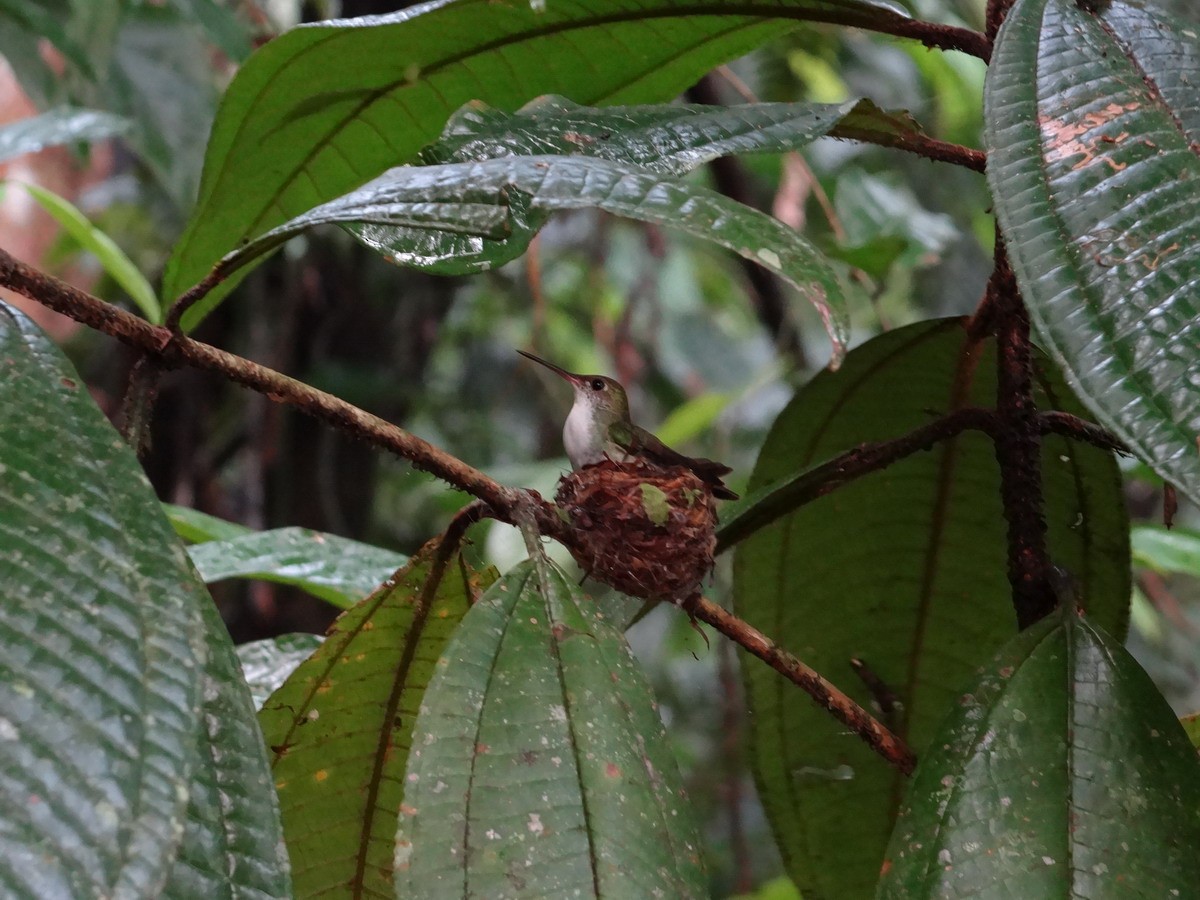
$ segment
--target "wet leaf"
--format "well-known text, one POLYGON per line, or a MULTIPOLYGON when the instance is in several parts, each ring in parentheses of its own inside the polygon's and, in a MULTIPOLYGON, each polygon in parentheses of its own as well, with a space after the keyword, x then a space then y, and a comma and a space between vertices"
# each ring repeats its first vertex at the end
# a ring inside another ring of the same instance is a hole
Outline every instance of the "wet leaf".
POLYGON ((539 577, 533 562, 525 562, 504 577, 473 607, 447 649, 425 696, 410 759, 398 842, 396 888, 398 896, 427 898, 542 896, 549 897, 708 897, 698 836, 682 791, 678 772, 652 697, 622 635, 597 615, 595 607, 562 572, 548 563, 539 577))
POLYGON ((887 854, 879 898, 982 897, 996 893, 1029 898, 1182 897, 1194 893, 1200 877, 1200 761, 1177 719, 1151 680, 1121 645, 1087 618, 1069 609, 1032 627, 1008 644, 952 709, 920 763, 887 854))
POLYGON ((0 610, 0 814, 4 821, 5 852, 0 855, 0 893, 14 897, 105 896, 157 898, 183 839, 190 787, 201 762, 196 748, 204 735, 200 696, 209 639, 202 615, 211 601, 166 522, 133 454, 108 423, 61 352, 23 315, 0 303, 0 393, 7 399, 0 429, 0 576, 6 591, 0 610))
POLYGON ((96 141, 120 135, 127 130, 129 123, 122 117, 101 111, 63 107, 34 116, 9 123, 0 128, 0 160, 5 160, 22 154, 36 152, 48 147, 78 142, 96 141))
POLYGON ((307 633, 292 633, 239 645, 236 649, 239 660, 256 709, 260 709, 268 697, 280 687, 300 664, 313 654, 323 641, 323 636, 307 633))
POLYGON ((507 158, 436 166, 395 168, 358 190, 316 208, 250 242, 221 262, 221 269, 230 273, 304 230, 320 224, 363 223, 357 230, 360 239, 401 263, 443 272, 459 273, 490 268, 521 253, 547 215, 556 211, 596 207, 614 214, 666 226, 726 248, 773 271, 792 284, 821 313, 834 344, 835 363, 844 349, 847 327, 844 294, 837 276, 823 255, 797 233, 774 218, 699 185, 675 180, 631 165, 594 158, 543 156, 507 158))
POLYGON ((348 608, 371 592, 407 562, 407 558, 392 551, 329 534, 296 527, 288 527, 260 532, 248 532, 224 539, 197 544, 188 549, 192 560, 204 581, 210 583, 229 578, 250 578, 294 585, 343 609, 348 608))
MULTIPOLYGON (((420 148, 435 140, 452 113, 473 99, 511 110, 541 94, 558 93, 585 104, 666 102, 715 66, 778 36, 792 23, 808 20, 884 28, 900 26, 908 16, 899 8, 877 0, 775 0, 750 8, 713 1, 653 0, 637 3, 585 0, 571 4, 496 4, 488 0, 432 3, 373 19, 321 22, 290 30, 253 53, 227 90, 209 140, 197 209, 168 266, 163 294, 173 298, 206 275, 211 266, 239 244, 373 179, 390 167, 413 160, 420 148)), ((183 324, 192 328, 221 298, 219 289, 193 309, 183 324)))
POLYGON ((1022 0, 1014 5, 997 40, 985 90, 989 181, 1018 282, 1042 341, 1087 407, 1145 461, 1195 501, 1200 501, 1200 370, 1197 350, 1200 340, 1200 118, 1200 19, 1173 18, 1149 5, 1127 2, 1082 3, 1071 0, 1022 0))

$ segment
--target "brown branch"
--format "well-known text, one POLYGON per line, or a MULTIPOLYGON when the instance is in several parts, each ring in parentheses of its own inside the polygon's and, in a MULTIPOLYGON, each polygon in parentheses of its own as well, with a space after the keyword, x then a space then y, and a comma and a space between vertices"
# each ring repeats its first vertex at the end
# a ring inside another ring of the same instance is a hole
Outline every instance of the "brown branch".
POLYGON ((930 160, 958 165, 977 172, 984 172, 986 167, 986 155, 985 151, 937 139, 915 132, 889 133, 839 124, 829 131, 829 137, 859 141, 908 152, 930 160))
POLYGON ((1050 580, 1050 565, 1046 544, 1046 525, 1043 508, 1040 449, 1041 429, 1033 394, 1032 355, 1029 320, 1002 242, 997 236, 995 267, 988 286, 996 329, 998 382, 996 411, 1002 426, 992 438, 1001 476, 1001 498, 1008 529, 1008 571, 1019 628, 1027 628, 1054 610, 1057 602, 1050 580))
POLYGON ((1036 418, 1039 434, 1057 434, 1126 456, 1131 455, 1128 447, 1118 438, 1102 426, 1089 422, 1071 414, 1059 411, 1046 411, 1037 414, 1036 418))
POLYGON ((712 626, 798 686, 888 762, 905 774, 911 774, 917 764, 915 755, 902 740, 849 697, 800 660, 781 648, 752 626, 708 600, 702 597, 695 603, 694 616, 712 626))
POLYGON ((716 553, 721 553, 777 519, 814 500, 829 493, 867 473, 880 470, 914 453, 928 449, 967 430, 978 430, 996 436, 998 424, 995 413, 983 408, 962 408, 954 411, 901 437, 885 442, 865 443, 797 476, 772 491, 769 502, 765 498, 731 519, 718 529, 716 553))
POLYGON ((989 57, 991 47, 995 40, 999 28, 1008 12, 1014 4, 1016 0, 989 0, 987 7, 985 19, 985 35, 989 48, 989 57))
MULTIPOLYGON (((151 324, 51 276, 38 272, 0 249, 0 284, 152 356, 216 373, 407 459, 410 463, 471 494, 487 506, 471 504, 455 518, 447 532, 457 538, 476 516, 487 514, 507 523, 532 522, 539 533, 571 546, 574 542, 573 531, 555 514, 555 508, 530 491, 506 487, 426 441, 333 396, 253 362, 151 324)), ((694 614, 801 687, 891 763, 910 774, 916 762, 912 752, 892 733, 820 675, 746 623, 703 598, 696 605, 694 614)))
POLYGON ((862 25, 858 26, 898 37, 914 39, 931 48, 946 50, 955 50, 979 58, 986 62, 991 58, 991 44, 985 35, 967 28, 940 24, 917 19, 898 19, 884 27, 872 28, 862 25))
MULTIPOLYGON (((429 472, 502 511, 512 509, 519 503, 522 491, 500 485, 491 478, 426 441, 333 396, 266 367, 151 324, 51 276, 38 272, 0 249, 0 284, 146 353, 216 373, 343 430, 408 459, 415 467, 429 472)), ((543 518, 557 518, 548 513, 537 518, 541 527, 543 518)))

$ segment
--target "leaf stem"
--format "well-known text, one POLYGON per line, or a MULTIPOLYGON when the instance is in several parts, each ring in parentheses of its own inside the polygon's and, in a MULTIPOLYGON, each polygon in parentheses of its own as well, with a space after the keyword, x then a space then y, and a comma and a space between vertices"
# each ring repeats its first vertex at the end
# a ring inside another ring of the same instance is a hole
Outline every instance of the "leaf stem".
POLYGON ((874 751, 904 774, 911 774, 916 764, 915 754, 901 739, 840 690, 799 659, 781 648, 752 626, 705 598, 699 598, 693 609, 694 617, 712 626, 802 689, 836 719, 860 737, 874 751))
POLYGON ((987 156, 985 151, 937 139, 915 132, 907 132, 891 134, 839 124, 829 131, 830 137, 867 143, 908 152, 933 161, 952 163, 980 173, 985 172, 987 156))

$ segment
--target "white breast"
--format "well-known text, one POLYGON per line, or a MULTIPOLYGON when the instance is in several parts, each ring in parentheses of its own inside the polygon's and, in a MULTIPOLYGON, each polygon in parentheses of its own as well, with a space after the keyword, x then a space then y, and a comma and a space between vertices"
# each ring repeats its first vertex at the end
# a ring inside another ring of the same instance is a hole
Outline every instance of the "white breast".
POLYGON ((598 431, 594 416, 588 408, 580 403, 575 403, 566 420, 563 431, 563 441, 566 452, 574 470, 601 461, 604 457, 603 448, 605 441, 598 431))

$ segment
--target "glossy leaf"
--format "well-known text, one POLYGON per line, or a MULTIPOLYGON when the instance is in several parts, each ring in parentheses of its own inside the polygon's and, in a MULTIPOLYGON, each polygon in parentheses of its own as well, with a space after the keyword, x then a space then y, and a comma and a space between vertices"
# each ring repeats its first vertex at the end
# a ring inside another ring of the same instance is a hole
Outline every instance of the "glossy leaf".
POLYGON ((250 578, 294 585, 341 608, 348 608, 370 593, 408 561, 406 557, 392 551, 333 535, 296 527, 288 527, 260 532, 249 532, 234 537, 197 544, 189 548, 191 558, 204 581, 210 583, 229 578, 250 578))
POLYGON ((260 709, 269 696, 281 686, 300 664, 313 654, 323 641, 323 636, 306 633, 292 633, 239 645, 237 653, 255 708, 260 709))
POLYGON ((542 560, 542 574, 528 561, 507 574, 471 610, 447 650, 425 696, 409 762, 405 800, 397 842, 397 895, 429 899, 469 897, 708 897, 698 835, 682 792, 676 765, 650 691, 623 638, 561 571, 542 560))
MULTIPOLYGON (((408 161, 437 138, 448 118, 466 102, 476 99, 502 109, 513 109, 541 94, 558 93, 588 105, 668 101, 710 69, 778 35, 793 21, 810 20, 880 28, 898 28, 907 18, 901 9, 876 0, 771 0, 747 7, 718 2, 579 0, 570 4, 496 4, 488 0, 427 3, 410 10, 369 19, 325 22, 293 29, 258 49, 240 69, 222 101, 209 142, 197 209, 169 264, 163 289, 166 297, 181 294, 233 248, 408 161)), ((219 290, 192 309, 184 324, 192 328, 222 297, 219 290)))
POLYGON ((1183 897, 1195 892, 1200 870, 1200 760, 1161 693, 1123 646, 1088 619, 1069 609, 1026 631, 1004 648, 955 705, 920 764, 888 852, 878 896, 883 900, 941 897, 1134 898, 1183 897))
POLYGON ((264 704, 259 717, 273 760, 272 767, 279 796, 297 897, 334 893, 347 897, 390 896, 396 820, 405 789, 402 778, 417 710, 441 650, 466 611, 468 602, 494 579, 492 573, 469 574, 457 553, 441 559, 435 541, 427 545, 394 579, 337 619, 325 641, 264 704))
POLYGON ((0 823, 0 895, 33 898, 86 896, 157 897, 179 851, 203 727, 200 689, 207 655, 203 610, 211 601, 166 522, 134 456, 102 414, 61 352, 21 314, 0 304, 0 387, 6 411, 0 421, 0 577, 5 593, 0 610, 0 823))
MULTIPOLYGON (((899 697, 902 707, 886 718, 920 756, 963 682, 1016 632, 1006 571, 1006 528, 999 497, 999 473, 989 438, 971 431, 817 498, 757 531, 737 548, 734 562, 736 611, 869 707, 874 699, 854 674, 848 660, 858 656, 899 697)), ((787 869, 808 900, 871 897, 904 780, 826 713, 768 668, 749 660, 742 668, 751 707, 752 763, 787 869)), ((772 428, 751 479, 751 504, 772 505, 772 497, 754 499, 754 491, 789 478, 864 442, 894 438, 953 409, 995 403, 995 347, 968 342, 961 320, 941 320, 901 328, 879 336, 851 352, 839 373, 822 373, 798 392, 772 428)), ((1118 635, 1124 631, 1129 593, 1128 526, 1117 467, 1110 454, 1048 435, 1042 454, 1048 543, 1052 558, 1075 576, 1098 619, 1118 635)), ((1057 375, 1038 358, 1035 391, 1039 408, 1082 412, 1057 375)))
POLYGON ((71 143, 95 141, 124 134, 129 122, 122 117, 101 111, 63 107, 0 126, 0 161, 24 154, 36 152, 48 147, 71 143))
POLYGON ((426 164, 475 161, 507 156, 578 155, 628 163, 663 174, 683 175, 721 156, 751 153, 779 153, 798 149, 842 127, 863 135, 894 136, 916 132, 916 124, 904 114, 886 113, 865 99, 836 104, 800 103, 763 103, 725 107, 694 104, 596 107, 581 106, 561 96, 545 96, 511 114, 477 103, 468 104, 450 119, 441 138, 420 154, 426 164))
POLYGON ((819 310, 833 339, 835 363, 845 345, 847 324, 841 285, 825 258, 800 235, 772 217, 701 186, 658 175, 637 167, 596 158, 542 156, 518 157, 423 167, 397 167, 355 192, 318 207, 251 242, 221 262, 223 271, 232 271, 306 229, 321 224, 356 222, 369 225, 358 230, 361 239, 402 263, 451 273, 489 268, 522 251, 548 213, 594 206, 612 213, 673 228, 728 249, 771 270, 787 280, 819 310))
POLYGON ((94 256, 108 275, 124 290, 152 323, 159 323, 162 319, 162 312, 156 293, 136 266, 108 235, 96 227, 69 201, 46 188, 30 183, 21 183, 21 187, 86 251, 94 256))
POLYGON ((167 503, 163 503, 162 508, 173 528, 182 539, 191 543, 200 543, 217 540, 227 540, 254 533, 253 530, 243 525, 225 520, 190 508, 167 503))
POLYGON ((1063 368, 1083 403, 1145 461, 1194 500, 1200 502, 1200 353, 1200 106, 1200 20, 1190 23, 1130 2, 1081 3, 1070 0, 1022 0, 1013 7, 998 38, 985 93, 990 186, 1021 290, 1046 348, 1063 368))
POLYGON ((1200 713, 1194 713, 1180 718, 1180 723, 1193 746, 1200 749, 1200 713))
POLYGON ((292 898, 288 859, 284 845, 278 800, 272 780, 265 746, 255 716, 257 706, 246 683, 238 656, 215 606, 209 601, 203 608, 210 652, 203 679, 203 723, 199 743, 199 762, 190 789, 187 821, 178 858, 161 896, 177 900, 292 898))

